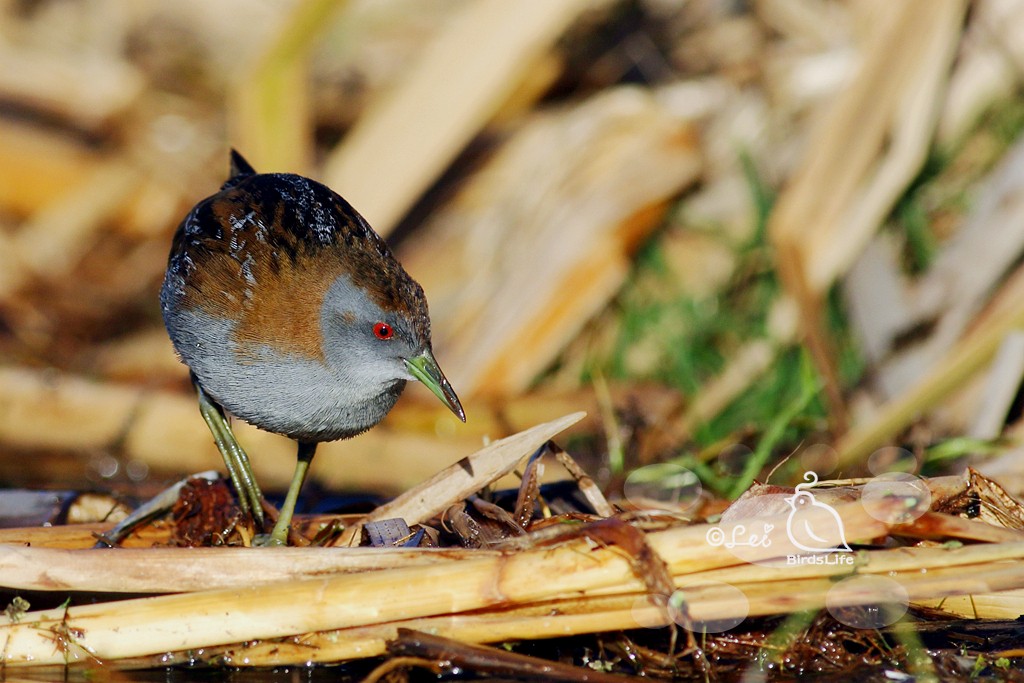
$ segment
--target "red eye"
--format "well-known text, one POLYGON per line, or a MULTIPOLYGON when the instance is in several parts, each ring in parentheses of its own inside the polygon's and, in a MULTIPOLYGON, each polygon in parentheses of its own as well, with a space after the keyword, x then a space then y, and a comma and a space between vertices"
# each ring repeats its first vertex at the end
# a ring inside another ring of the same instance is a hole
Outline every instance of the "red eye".
POLYGON ((383 322, 377 322, 374 326, 373 331, 376 337, 381 340, 387 340, 393 337, 394 331, 391 326, 383 322))

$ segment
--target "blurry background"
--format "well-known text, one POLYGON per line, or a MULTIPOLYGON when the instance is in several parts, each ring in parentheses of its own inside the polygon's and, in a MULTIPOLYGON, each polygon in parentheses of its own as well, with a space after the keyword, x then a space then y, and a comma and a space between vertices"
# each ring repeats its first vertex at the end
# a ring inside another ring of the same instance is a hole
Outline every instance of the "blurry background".
MULTIPOLYGON (((226 179, 229 147, 236 147, 258 170, 300 172, 321 180, 347 198, 392 244, 430 299, 436 353, 467 408, 465 427, 419 386, 409 390, 382 427, 351 441, 324 446, 312 473, 325 486, 396 492, 493 439, 581 408, 591 414, 568 445, 605 484, 640 465, 669 459, 699 472, 710 491, 732 495, 790 455, 771 481, 784 484, 811 467, 823 478, 901 467, 956 470, 971 455, 1014 490, 1023 488, 1013 436, 1019 430, 1024 343, 1013 331, 1024 324, 1024 193, 1023 102, 1024 2, 1017 0, 223 0, 0 0, 0 485, 115 488, 163 482, 177 474, 223 467, 160 322, 157 297, 172 233, 189 208, 226 179)), ((265 487, 285 485, 295 461, 292 442, 240 425, 238 432, 265 487)))

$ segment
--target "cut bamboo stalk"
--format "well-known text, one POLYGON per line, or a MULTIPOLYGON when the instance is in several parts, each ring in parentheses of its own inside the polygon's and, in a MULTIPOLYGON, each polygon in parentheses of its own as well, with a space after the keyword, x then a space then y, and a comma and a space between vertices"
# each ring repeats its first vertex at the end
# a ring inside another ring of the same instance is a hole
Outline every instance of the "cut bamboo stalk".
MULTIPOLYGON (((966 576, 963 568, 936 568, 923 575, 917 571, 883 577, 902 588, 910 602, 940 596, 966 595, 1021 588, 1024 583, 1024 573, 1015 567, 1015 563, 996 563, 982 567, 974 567, 966 576)), ((837 585, 833 579, 813 579, 742 585, 743 593, 749 601, 751 617, 822 608, 831 588, 837 585)), ((863 586, 845 591, 835 606, 868 605, 889 601, 879 597, 877 582, 865 582, 863 586)), ((728 604, 718 614, 730 616, 728 604)))
MULTIPOLYGON (((1024 143, 1019 142, 1005 152, 997 167, 978 183, 969 213, 964 217, 953 236, 947 240, 926 273, 914 281, 912 288, 898 294, 907 304, 895 313, 897 324, 890 327, 883 339, 885 356, 875 368, 876 382, 886 397, 894 397, 927 374, 941 367, 938 362, 962 337, 1006 277, 1019 266, 1017 257, 1024 249, 1024 208, 1015 199, 1024 180, 1024 143), (900 335, 919 325, 928 325, 928 337, 901 349, 897 342, 900 335), (986 265, 982 268, 964 268, 967 263, 986 265)), ((856 320, 864 320, 875 315, 880 301, 898 298, 888 294, 882 298, 875 297, 860 303, 861 312, 856 320)), ((892 253, 880 259, 892 273, 901 267, 892 253)))
POLYGON ((942 540, 957 539, 995 543, 1014 542, 1024 540, 1024 530, 1007 528, 971 519, 964 519, 957 516, 928 511, 923 514, 912 522, 904 525, 895 525, 892 534, 914 538, 942 540))
POLYGON ((141 186, 138 169, 121 160, 114 160, 98 166, 84 183, 57 201, 44 208, 23 225, 17 235, 15 245, 22 259, 37 276, 52 279, 58 278, 73 265, 95 239, 103 221, 115 214, 141 186))
MULTIPOLYGON (((471 614, 421 618, 355 628, 305 634, 295 640, 265 641, 207 649, 203 660, 223 666, 271 666, 310 662, 335 662, 384 654, 387 642, 396 636, 398 628, 409 628, 469 642, 497 642, 522 638, 536 639, 592 632, 597 622, 606 621, 609 631, 622 624, 621 628, 636 628, 638 624, 654 626, 647 618, 662 619, 643 594, 630 593, 596 597, 570 598, 495 609, 471 614)), ((174 654, 164 653, 160 662, 144 659, 123 661, 125 667, 146 668, 177 663, 174 654)))
POLYGON ((0 279, 0 301, 8 297, 22 287, 33 277, 59 279, 75 264, 93 242, 104 221, 109 219, 118 212, 140 185, 137 170, 120 159, 97 165, 87 179, 55 201, 44 206, 26 222, 12 239, 9 246, 18 267, 0 279))
POLYGON ((966 432, 967 437, 980 440, 997 440, 1001 434, 1020 387, 1024 380, 1024 335, 1019 331, 1011 331, 1003 340, 986 374, 983 397, 966 432))
POLYGON ((356 548, 283 548, 260 558, 258 562, 246 563, 242 548, 131 548, 74 550, 0 545, 0 587, 21 590, 151 594, 178 593, 259 585, 328 575, 428 565, 498 555, 485 550, 446 549, 356 548))
POLYGON ((402 517, 409 525, 422 523, 460 501, 488 486, 513 470, 518 463, 556 435, 584 418, 586 413, 577 412, 500 440, 442 470, 426 481, 372 511, 359 523, 347 529, 340 544, 346 545, 359 537, 363 523, 402 517))
POLYGON ((400 251, 401 260, 430 294, 436 344, 443 365, 445 354, 459 360, 452 365, 450 380, 461 391, 482 396, 505 396, 523 392, 620 288, 629 271, 633 252, 659 223, 670 200, 696 179, 702 165, 692 120, 674 110, 660 93, 632 87, 620 87, 603 92, 572 108, 535 115, 467 183, 452 202, 400 251))
MULTIPOLYGON (((87 523, 63 525, 50 527, 33 527, 0 529, 0 545, 9 546, 24 546, 38 549, 83 550, 92 548, 100 534, 104 534, 112 530, 116 524, 112 523, 87 523)), ((167 543, 171 534, 157 522, 138 530, 123 543, 124 547, 150 547, 156 543, 167 543), (135 546, 132 541, 138 537, 143 545, 135 546)))
POLYGON ((0 368, 0 413, 5 416, 0 422, 0 442, 17 446, 85 449, 106 447, 114 443, 122 433, 138 400, 139 391, 125 387, 113 387, 83 380, 15 368, 0 368))
MULTIPOLYGON (((70 550, 35 546, 47 539, 41 532, 31 547, 9 545, 15 539, 0 537, 6 545, 0 545, 0 587, 25 590, 118 593, 173 593, 249 586, 339 574, 456 562, 499 554, 495 551, 452 549, 382 549, 358 548, 336 549, 287 548, 267 554, 251 567, 239 561, 244 550, 236 548, 123 548, 115 551, 86 549, 70 550)), ((858 555, 856 566, 858 573, 884 573, 982 564, 1004 560, 1024 560, 1024 542, 1005 542, 949 548, 901 548, 898 552, 867 551, 858 555)), ((850 565, 800 565, 760 563, 698 571, 687 575, 690 579, 734 583, 752 583, 791 579, 846 575, 850 565)), ((90 549, 94 540, 91 535, 82 538, 90 549)), ((710 526, 699 527, 705 535, 710 526)))
POLYGON ((782 282, 801 308, 802 335, 824 380, 831 411, 839 424, 845 422, 845 407, 823 314, 824 297, 834 280, 847 269, 875 233, 892 205, 923 164, 934 127, 938 102, 958 40, 967 2, 958 0, 935 3, 924 0, 880 4, 874 36, 866 46, 864 62, 855 78, 830 106, 810 139, 807 158, 773 211, 768 231, 779 255, 778 262, 782 282))
MULTIPOLYGON (((1024 558, 1024 543, 1014 542, 953 547, 903 547, 896 550, 866 551, 858 554, 855 566, 857 574, 873 574, 886 575, 893 572, 926 572, 937 568, 977 566, 1024 558)), ((838 564, 809 564, 799 565, 759 563, 714 569, 689 575, 693 581, 707 580, 735 584, 741 583, 749 584, 790 579, 840 577, 850 573, 850 567, 838 564)))
POLYGON ((322 180, 346 197, 380 234, 387 235, 412 205, 511 96, 570 23, 590 5, 582 0, 532 0, 510 3, 500 0, 480 0, 464 5, 411 65, 405 80, 385 98, 370 106, 325 164, 322 180))
MULTIPOLYGON (((664 612, 644 592, 623 592, 537 602, 470 613, 411 619, 373 625, 305 634, 295 640, 267 641, 206 650, 205 660, 222 666, 269 666, 321 662, 334 662, 383 654, 388 641, 394 638, 398 628, 410 628, 468 642, 494 642, 523 639, 536 639, 643 627, 656 629, 669 623, 664 612)), ((822 578, 828 568, 818 565, 812 567, 818 574, 811 576, 788 575, 764 584, 709 581, 696 577, 683 592, 692 625, 699 630, 701 623, 793 612, 800 609, 822 609, 835 580, 822 578)), ((959 598, 955 595, 938 599, 929 596, 954 593, 965 568, 954 567, 932 572, 916 568, 888 577, 906 591, 907 599, 914 604, 934 606, 954 614, 979 596, 978 608, 965 616, 982 619, 992 614, 1015 619, 1024 608, 1023 591, 980 592, 959 598)), ((959 589, 1020 584, 1024 578, 1005 563, 985 563, 969 567, 972 584, 959 589)), ((877 604, 882 596, 875 590, 846 590, 830 595, 829 606, 834 607, 877 604)), ((151 666, 153 662, 139 661, 134 666, 151 666)), ((900 554, 884 550, 890 556, 900 554)), ((872 573, 883 574, 878 567, 872 573)))
POLYGON ((1019 65, 1024 55, 1021 48, 1024 43, 1024 6, 995 0, 981 0, 973 3, 955 69, 952 75, 938 126, 937 140, 945 146, 951 146, 960 141, 992 103, 1012 96, 1019 79, 1019 65))
POLYGON ((935 599, 920 599, 917 604, 944 612, 953 615, 969 619, 1003 619, 1012 620, 1019 619, 1024 613, 1024 590, 1010 590, 996 593, 974 593, 969 595, 953 596, 947 596, 935 599))
MULTIPOLYGON (((469 642, 485 643, 524 639, 536 639, 639 628, 657 628, 666 625, 665 613, 642 593, 628 593, 595 598, 563 600, 492 612, 427 618, 303 636, 299 644, 284 642, 258 643, 250 647, 235 647, 224 653, 222 663, 246 666, 270 666, 309 661, 327 662, 382 655, 388 641, 394 638, 398 628, 410 628, 469 642)), ((823 609, 834 581, 812 578, 777 582, 757 586, 734 584, 724 587, 720 584, 692 588, 685 592, 687 610, 695 628, 699 631, 701 624, 787 613, 808 609, 823 609)), ((924 596, 947 595, 956 588, 957 574, 953 572, 916 579, 914 575, 897 577, 894 582, 907 591, 907 597, 915 604, 945 605, 951 603, 958 609, 976 595, 985 597, 980 610, 983 614, 1002 614, 1007 618, 1017 618, 1024 607, 1023 591, 1007 591, 994 594, 981 593, 933 599, 924 596)), ((1024 579, 1005 566, 987 565, 974 570, 972 587, 1020 584, 1024 579)), ((832 608, 878 604, 881 597, 874 591, 843 591, 829 602, 832 608)))
POLYGON ((234 124, 235 144, 261 172, 307 172, 313 156, 307 61, 309 52, 316 44, 317 37, 329 26, 331 21, 347 3, 343 0, 301 0, 283 20, 281 30, 259 57, 248 76, 237 81, 232 93, 230 114, 234 124))
POLYGON ((157 327, 151 327, 136 333, 122 337, 97 347, 92 355, 94 367, 99 375, 105 378, 119 381, 128 380, 144 380, 157 381, 165 379, 181 379, 186 371, 175 354, 166 331, 157 327))
POLYGON ((36 127, 0 119, 0 156, 4 161, 0 166, 0 203, 15 216, 28 216, 59 198, 65 192, 72 190, 86 180, 101 162, 96 152, 67 138, 54 136, 36 127))
POLYGON ((875 450, 893 438, 913 420, 943 400, 992 359, 1006 335, 1016 329, 1024 329, 1024 306, 1017 300, 1011 310, 1005 310, 1001 316, 987 319, 985 324, 976 328, 974 332, 955 346, 937 365, 942 371, 930 373, 900 396, 884 406, 879 416, 870 422, 855 428, 841 438, 836 447, 838 452, 838 471, 848 471, 861 469, 866 458, 875 450))
POLYGON ((1024 268, 1018 267, 991 298, 986 307, 972 322, 969 332, 962 338, 939 360, 935 362, 933 371, 906 389, 898 396, 885 404, 871 421, 858 426, 842 438, 837 446, 840 453, 840 462, 854 467, 876 449, 882 446, 910 424, 914 419, 930 410, 959 391, 969 379, 989 364, 1006 337, 1016 330, 1024 329, 1024 307, 1021 303, 1024 292, 1024 268))
MULTIPOLYGON (((0 650, 8 666, 58 664, 67 662, 116 659, 336 629, 550 599, 613 586, 637 593, 646 589, 634 574, 631 560, 619 548, 596 546, 586 537, 557 546, 432 566, 422 566, 272 584, 123 601, 24 614, 16 621, 0 618, 0 650)), ((785 555, 785 516, 766 518, 766 536, 777 542, 750 548, 743 559, 724 546, 709 545, 702 527, 672 529, 647 536, 650 546, 676 574, 785 555)), ((887 526, 878 519, 896 518, 906 501, 899 498, 849 504, 834 509, 851 529, 850 541, 885 534, 887 526)), ((826 517, 819 509, 810 509, 807 518, 828 542, 841 542, 841 530, 820 525, 826 517)), ((736 525, 723 525, 728 538, 736 525)))
POLYGON ((125 111, 143 92, 145 79, 128 60, 113 59, 88 50, 78 54, 58 52, 55 44, 44 50, 9 47, 5 41, 0 46, 0 96, 3 100, 43 111, 88 129, 97 129, 125 111))
POLYGON ((880 3, 887 13, 875 23, 876 33, 865 48, 865 60, 856 77, 832 104, 812 135, 805 162, 773 213, 770 229, 775 244, 793 249, 799 259, 790 265, 801 268, 808 292, 822 293, 845 270, 875 232, 883 217, 923 162, 934 125, 937 102, 958 38, 967 2, 952 0, 936 3, 925 0, 910 0, 896 4, 880 3))
MULTIPOLYGON (((537 639, 639 628, 659 628, 667 624, 664 613, 641 592, 568 599, 470 614, 423 618, 364 627, 304 635, 297 642, 275 641, 235 646, 206 653, 210 659, 222 665, 247 666, 279 666, 307 662, 335 662, 384 654, 387 642, 394 638, 399 628, 419 630, 466 642, 490 643, 523 639, 537 639)), ((835 583, 819 579, 803 579, 767 585, 768 590, 759 593, 746 584, 732 584, 740 594, 727 589, 716 596, 710 591, 697 589, 689 592, 687 599, 688 612, 698 628, 702 622, 754 616, 787 613, 801 609, 823 609, 828 590, 835 583), (789 604, 790 596, 799 598, 799 604, 789 604)), ((951 613, 960 612, 970 618, 1015 618, 1024 612, 1024 591, 1008 591, 936 598, 912 597, 908 589, 908 596, 918 605, 935 607, 951 613), (977 599, 975 611, 963 611, 977 599)), ((917 584, 913 592, 916 596, 946 592, 950 577, 942 577, 927 585, 917 584)), ((844 606, 877 602, 879 595, 854 595, 843 592, 839 597, 844 606)), ((1000 583, 1008 580, 1005 567, 988 565, 977 568, 976 576, 986 578, 997 573, 1000 583)), ((903 577, 899 584, 908 588, 915 585, 913 577, 903 577)))

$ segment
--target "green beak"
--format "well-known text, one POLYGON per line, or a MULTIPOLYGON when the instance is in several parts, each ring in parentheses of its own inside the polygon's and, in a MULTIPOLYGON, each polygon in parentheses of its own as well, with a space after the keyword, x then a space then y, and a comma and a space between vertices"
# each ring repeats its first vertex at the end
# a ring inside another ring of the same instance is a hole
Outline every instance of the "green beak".
POLYGON ((463 423, 466 419, 464 411, 458 398, 449 382, 445 377, 431 352, 428 348, 420 355, 405 360, 407 368, 411 374, 433 392, 463 423))

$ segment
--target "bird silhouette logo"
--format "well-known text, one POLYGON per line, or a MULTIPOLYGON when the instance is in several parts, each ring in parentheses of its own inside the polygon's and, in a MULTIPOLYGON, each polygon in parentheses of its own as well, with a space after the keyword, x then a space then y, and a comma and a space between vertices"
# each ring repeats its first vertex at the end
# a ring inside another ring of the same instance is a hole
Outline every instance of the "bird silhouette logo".
POLYGON ((794 494, 784 499, 791 509, 786 522, 786 529, 789 540, 798 549, 813 553, 836 552, 853 552, 845 539, 845 533, 841 517, 833 507, 816 499, 813 493, 807 489, 819 483, 815 472, 808 472, 804 474, 805 483, 796 485, 794 494))

